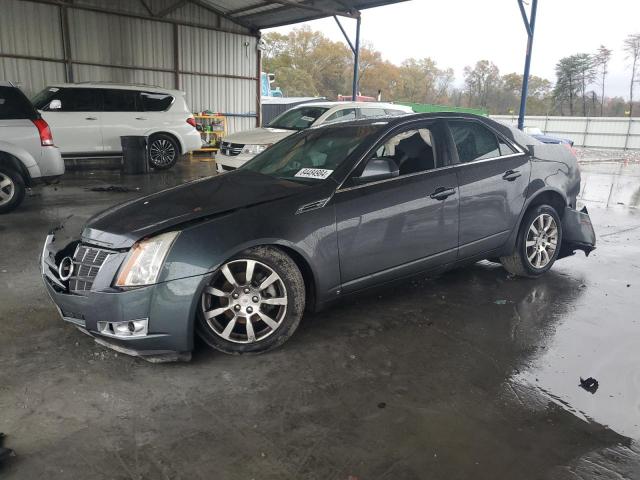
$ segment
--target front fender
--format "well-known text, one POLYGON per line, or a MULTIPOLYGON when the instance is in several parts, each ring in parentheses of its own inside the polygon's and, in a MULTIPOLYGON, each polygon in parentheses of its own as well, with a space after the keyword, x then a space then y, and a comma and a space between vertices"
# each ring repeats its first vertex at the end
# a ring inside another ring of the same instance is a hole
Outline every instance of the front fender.
MULTIPOLYGON (((279 246, 296 254, 294 260, 303 260, 308 268, 307 272, 312 275, 318 297, 338 295, 340 279, 334 207, 330 205, 298 215, 295 214, 298 204, 285 199, 278 202, 269 203, 252 208, 237 210, 185 227, 177 238, 166 260, 159 282, 199 275, 207 275, 213 272, 223 263, 248 248, 264 245, 279 246)), ((315 298, 320 302, 327 298, 315 298)))

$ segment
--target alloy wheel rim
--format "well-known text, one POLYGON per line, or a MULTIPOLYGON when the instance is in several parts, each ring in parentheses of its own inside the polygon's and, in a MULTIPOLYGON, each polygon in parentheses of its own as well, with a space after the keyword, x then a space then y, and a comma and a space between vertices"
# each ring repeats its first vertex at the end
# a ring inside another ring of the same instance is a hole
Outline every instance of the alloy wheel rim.
POLYGON ((234 343, 249 344, 258 342, 272 335, 280 326, 286 314, 288 300, 286 288, 280 276, 270 267, 261 262, 250 259, 240 259, 226 263, 217 271, 209 285, 203 291, 201 301, 202 314, 212 332, 223 339, 234 343))
POLYGON ((529 262, 534 268, 539 269, 546 267, 551 261, 557 248, 558 236, 558 229, 555 219, 550 215, 545 213, 537 216, 531 224, 528 231, 525 245, 526 249, 526 255, 529 262))
POLYGON ((162 166, 167 165, 171 163, 175 157, 175 149, 173 145, 170 141, 163 139, 159 139, 154 141, 151 145, 150 150, 150 157, 153 164, 162 166))
POLYGON ((15 194, 15 185, 13 181, 9 176, 4 174, 0 172, 0 206, 7 204, 11 201, 15 194))

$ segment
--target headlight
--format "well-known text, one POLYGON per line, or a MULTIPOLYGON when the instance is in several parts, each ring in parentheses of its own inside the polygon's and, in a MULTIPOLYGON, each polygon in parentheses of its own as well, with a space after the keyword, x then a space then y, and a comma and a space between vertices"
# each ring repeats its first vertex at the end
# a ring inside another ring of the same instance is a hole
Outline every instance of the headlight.
POLYGON ((262 152, 272 144, 258 144, 256 145, 245 145, 242 150, 242 154, 245 154, 256 155, 262 152))
POLYGON ((125 287, 150 285, 156 282, 160 272, 160 269, 168 253, 179 232, 169 232, 154 237, 137 242, 132 248, 118 274, 116 282, 116 286, 125 287))

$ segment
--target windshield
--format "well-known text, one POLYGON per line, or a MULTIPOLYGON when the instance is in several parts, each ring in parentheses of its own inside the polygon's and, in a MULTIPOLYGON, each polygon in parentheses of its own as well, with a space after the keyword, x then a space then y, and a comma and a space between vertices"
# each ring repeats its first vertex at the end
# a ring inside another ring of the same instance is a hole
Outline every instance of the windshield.
POLYGON ((294 130, 302 130, 311 126, 320 116, 326 112, 330 108, 315 106, 304 107, 296 108, 286 111, 271 121, 267 127, 294 130))
POLYGON ((336 127, 316 129, 311 129, 288 137, 277 143, 260 154, 240 168, 284 179, 308 183, 314 183, 327 179, 339 165, 368 137, 381 129, 386 123, 377 123, 358 126, 336 127))

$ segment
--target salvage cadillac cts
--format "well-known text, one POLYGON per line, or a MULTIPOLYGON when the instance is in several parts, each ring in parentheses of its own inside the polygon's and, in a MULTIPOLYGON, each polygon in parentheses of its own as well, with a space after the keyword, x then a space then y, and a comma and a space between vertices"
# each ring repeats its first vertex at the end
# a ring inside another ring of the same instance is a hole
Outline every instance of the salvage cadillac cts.
POLYGON ((189 353, 196 333, 210 346, 227 353, 265 352, 282 344, 296 330, 305 309, 317 310, 337 299, 375 285, 422 272, 440 271, 483 259, 498 259, 511 274, 535 278, 550 269, 555 260, 581 249, 588 254, 596 243, 588 213, 575 211, 581 179, 575 157, 563 146, 545 144, 490 119, 469 115, 423 114, 340 123, 306 130, 282 140, 234 172, 202 179, 117 206, 90 219, 78 240, 59 246, 54 232, 47 237, 41 263, 45 285, 64 318, 108 345, 131 354, 158 357, 189 353))

